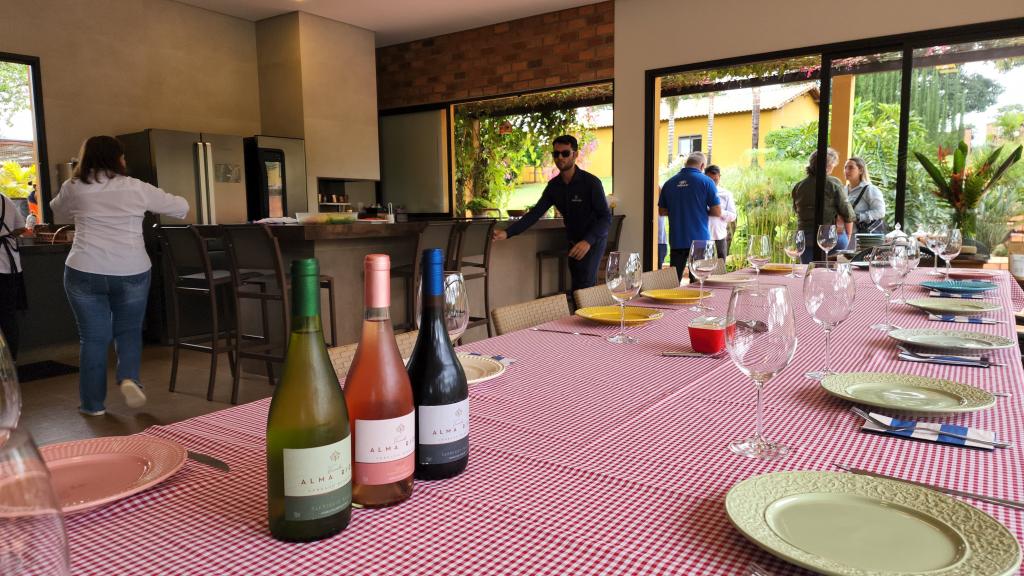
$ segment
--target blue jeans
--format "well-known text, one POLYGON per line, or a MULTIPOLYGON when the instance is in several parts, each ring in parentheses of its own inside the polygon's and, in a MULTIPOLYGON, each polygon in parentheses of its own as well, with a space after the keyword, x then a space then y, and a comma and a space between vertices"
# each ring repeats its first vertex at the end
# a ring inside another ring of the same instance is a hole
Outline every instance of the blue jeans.
POLYGON ((67 296, 78 326, 80 337, 80 409, 90 411, 103 410, 107 391, 107 354, 110 342, 114 341, 117 358, 117 382, 127 379, 139 382, 142 347, 142 326, 147 304, 150 281, 150 271, 130 276, 116 276, 87 273, 65 266, 64 283, 67 296))

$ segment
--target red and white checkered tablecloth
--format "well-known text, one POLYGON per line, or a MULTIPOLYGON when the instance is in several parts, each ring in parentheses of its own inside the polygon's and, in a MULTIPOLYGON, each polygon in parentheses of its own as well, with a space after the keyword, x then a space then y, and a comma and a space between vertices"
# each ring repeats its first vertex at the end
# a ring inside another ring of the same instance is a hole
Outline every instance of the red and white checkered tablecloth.
MULTIPOLYGON (((191 462, 162 485, 117 503, 67 518, 73 569, 81 574, 745 574, 752 560, 781 575, 806 573, 763 552, 732 528, 724 511, 724 496, 732 485, 750 476, 778 470, 833 470, 837 460, 877 472, 1024 501, 1024 373, 1017 348, 995 352, 994 360, 1007 366, 983 369, 898 362, 894 342, 869 326, 882 318, 883 298, 864 272, 859 272, 855 315, 836 330, 834 367, 841 371, 883 371, 938 376, 1013 395, 983 412, 941 419, 992 430, 1015 448, 983 451, 862 433, 847 403, 828 396, 802 374, 823 364, 824 333, 804 311, 800 281, 773 276, 761 280, 788 285, 797 310, 799 346, 793 364, 766 386, 767 435, 795 448, 793 455, 782 463, 763 463, 732 454, 726 444, 753 430, 754 388, 727 359, 661 358, 661 350, 688 349, 687 322, 695 314, 682 308, 667 311, 664 319, 631 330, 641 341, 633 346, 614 345, 599 338, 523 331, 468 345, 463 349, 516 358, 503 376, 471 387, 471 457, 467 472, 452 480, 417 483, 411 500, 384 510, 354 510, 350 528, 328 540, 303 545, 273 541, 266 528, 264 431, 268 400, 261 401, 146 431, 223 459, 232 466, 229 474, 191 462)), ((905 327, 944 327, 1016 337, 1013 312, 1024 307, 1024 293, 1005 272, 992 300, 1003 304, 999 325, 939 324, 906 305, 893 306, 894 322, 905 327)), ((970 500, 1004 524, 1020 541, 1024 535, 1022 512, 970 500)), ((548 325, 613 334, 616 328, 591 325, 571 317, 548 325)), ((724 316, 729 290, 716 288, 708 303, 724 316)), ((924 295, 924 290, 913 286, 907 296, 924 295)))

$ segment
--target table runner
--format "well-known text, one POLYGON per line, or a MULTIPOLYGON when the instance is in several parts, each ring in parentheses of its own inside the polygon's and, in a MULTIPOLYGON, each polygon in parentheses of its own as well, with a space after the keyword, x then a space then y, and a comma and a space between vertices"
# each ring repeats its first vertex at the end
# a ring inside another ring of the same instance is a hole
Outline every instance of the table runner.
MULTIPOLYGON (((88 574, 371 574, 456 573, 479 574, 745 574, 752 560, 779 574, 808 574, 763 552, 732 528, 724 511, 724 496, 732 485, 750 476, 780 470, 833 470, 836 461, 879 472, 1009 499, 1024 500, 1024 375, 1017 348, 995 352, 994 360, 1007 366, 984 369, 899 362, 893 340, 867 327, 883 318, 883 297, 864 272, 856 272, 858 293, 853 316, 833 333, 833 366, 840 371, 885 371, 942 377, 1013 395, 985 412, 934 419, 992 430, 1016 447, 988 452, 859 432, 848 403, 829 396, 802 373, 824 364, 824 334, 804 310, 800 280, 762 275, 762 282, 787 284, 795 307, 799 343, 793 363, 765 387, 767 435, 795 449, 784 462, 764 463, 730 453, 726 444, 753 432, 754 389, 728 358, 663 358, 660 351, 689 348, 686 324, 696 314, 681 307, 666 311, 663 320, 626 329, 641 340, 637 345, 618 345, 593 337, 521 331, 464 346, 461 350, 511 356, 518 360, 499 378, 471 386, 471 458, 466 473, 449 481, 417 482, 411 500, 384 510, 354 510, 350 527, 334 538, 304 545, 273 541, 266 528, 264 434, 268 399, 145 431, 226 460, 232 468, 229 474, 189 461, 180 472, 160 486, 117 503, 67 518, 74 573, 88 574)), ((988 316, 1009 322, 997 325, 959 325, 955 328, 1015 337, 1013 312, 1024 307, 1024 293, 1005 272, 990 299, 1004 308, 988 316)), ((1022 512, 973 501, 967 501, 994 516, 1022 541, 1022 512)), ((893 322, 903 327, 935 327, 925 313, 904 305, 893 305, 893 322)), ((568 317, 545 326, 611 333, 618 327, 601 327, 568 317)), ((716 288, 707 303, 724 316, 730 290, 716 288)), ((924 289, 908 287, 907 297, 923 297, 924 289)), ((914 283, 928 278, 923 271, 914 273, 914 283)))

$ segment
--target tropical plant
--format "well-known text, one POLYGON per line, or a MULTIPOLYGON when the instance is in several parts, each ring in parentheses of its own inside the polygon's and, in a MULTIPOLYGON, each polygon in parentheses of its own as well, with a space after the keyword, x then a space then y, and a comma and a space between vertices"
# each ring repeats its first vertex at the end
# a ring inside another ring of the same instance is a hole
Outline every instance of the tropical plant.
POLYGON ((930 176, 936 187, 931 191, 954 211, 954 225, 963 230, 965 236, 972 237, 975 231, 976 210, 984 195, 1021 157, 1024 145, 1018 145, 1000 164, 1000 159, 1004 146, 997 147, 981 161, 968 166, 968 157, 969 151, 967 143, 961 141, 953 152, 950 163, 946 149, 939 148, 937 165, 921 152, 914 151, 915 156, 930 176))
POLYGON ((474 213, 484 212, 484 211, 497 208, 494 202, 488 199, 481 197, 475 197, 466 203, 466 209, 467 209, 474 213))
POLYGON ((13 118, 19 112, 30 109, 31 103, 30 66, 21 63, 6 61, 0 61, 0 119, 11 128, 13 124, 13 118))
POLYGON ((14 161, 8 161, 0 165, 0 193, 12 199, 23 198, 27 198, 33 190, 33 183, 36 177, 36 166, 23 167, 14 161))
POLYGON ((986 195, 979 206, 975 234, 975 240, 994 251, 1007 240, 1013 227, 1011 219, 1019 214, 1022 208, 1021 203, 1007 191, 996 190, 986 195))
POLYGON ((732 270, 743 266, 746 250, 746 240, 750 234, 768 234, 773 240, 773 261, 784 261, 785 257, 779 240, 787 229, 796 226, 795 214, 792 208, 791 190, 794 184, 803 178, 803 162, 791 159, 759 162, 757 157, 768 152, 751 152, 753 158, 750 164, 744 164, 723 170, 722 185, 733 192, 738 214, 736 229, 730 249, 730 254, 727 264, 732 270))

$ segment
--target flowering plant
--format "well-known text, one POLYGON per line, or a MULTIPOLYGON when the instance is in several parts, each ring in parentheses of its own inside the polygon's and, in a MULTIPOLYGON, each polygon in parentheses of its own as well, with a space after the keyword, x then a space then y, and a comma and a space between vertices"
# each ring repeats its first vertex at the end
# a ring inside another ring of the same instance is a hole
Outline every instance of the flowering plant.
POLYGON ((975 230, 975 211, 987 191, 1017 162, 1021 159, 1023 146, 1019 145, 1000 163, 1003 150, 1003 145, 998 147, 982 160, 968 166, 968 145, 962 141, 952 152, 952 162, 949 161, 949 151, 940 147, 938 153, 938 164, 933 163, 930 159, 920 152, 913 153, 935 183, 934 194, 950 206, 954 213, 954 226, 960 228, 965 236, 973 237, 975 230))

